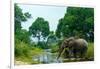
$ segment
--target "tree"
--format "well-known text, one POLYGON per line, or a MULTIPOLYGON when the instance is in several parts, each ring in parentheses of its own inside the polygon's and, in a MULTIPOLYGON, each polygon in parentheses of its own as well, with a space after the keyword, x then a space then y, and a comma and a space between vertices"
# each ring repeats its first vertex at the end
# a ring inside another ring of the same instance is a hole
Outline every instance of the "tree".
POLYGON ((15 41, 15 57, 24 56, 29 56, 30 52, 30 46, 29 48, 30 44, 29 46, 30 42, 30 36, 28 31, 24 29, 22 29, 21 23, 27 21, 28 18, 31 18, 31 14, 27 13, 29 12, 23 13, 21 8, 16 4, 14 6, 14 24, 15 22, 14 27, 15 41))
POLYGON ((15 24, 14 23, 15 27, 15 33, 19 32, 21 30, 22 26, 21 27, 21 22, 23 22, 27 21, 28 18, 31 18, 31 14, 27 13, 29 12, 23 13, 21 8, 16 4, 14 6, 14 12, 15 10, 14 14, 14 18, 15 24))
POLYGON ((64 17, 59 20, 59 23, 57 27, 56 33, 57 37, 60 37, 58 38, 63 37, 77 36, 80 37, 87 38, 87 34, 91 35, 89 33, 89 31, 92 31, 93 33, 94 29, 94 18, 93 20, 94 16, 94 9, 92 8, 87 8, 73 7, 68 7, 66 12, 64 16, 64 17))
POLYGON ((25 42, 26 43, 30 43, 31 39, 30 41, 30 35, 28 31, 24 29, 21 29, 17 34, 16 32, 15 38, 20 40, 21 41, 25 42))
POLYGON ((51 45, 57 42, 57 38, 54 32, 52 30, 48 36, 46 44, 51 45))
POLYGON ((25 41, 23 42, 29 43, 30 39, 29 36, 29 32, 25 30, 22 29, 21 23, 27 21, 28 18, 31 18, 31 14, 27 13, 29 12, 23 13, 21 8, 16 4, 14 6, 15 13, 14 11, 14 17, 15 25, 14 23, 15 27, 15 39, 19 39, 21 41, 25 41))
POLYGON ((49 34, 49 26, 48 22, 43 19, 44 18, 38 17, 29 28, 29 32, 30 32, 32 36, 38 38, 38 43, 42 37, 45 41, 45 39, 49 34))

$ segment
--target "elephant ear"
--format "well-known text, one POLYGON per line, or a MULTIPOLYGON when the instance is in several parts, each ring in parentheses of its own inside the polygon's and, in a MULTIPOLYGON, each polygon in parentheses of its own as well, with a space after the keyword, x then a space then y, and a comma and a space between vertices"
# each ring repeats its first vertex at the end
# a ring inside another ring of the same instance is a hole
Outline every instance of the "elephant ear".
POLYGON ((67 40, 68 44, 68 47, 70 47, 74 45, 75 43, 75 38, 72 37, 67 40))
POLYGON ((73 37, 71 37, 66 40, 69 42, 75 40, 75 38, 73 37))
POLYGON ((66 48, 70 45, 68 45, 70 41, 71 41, 75 38, 67 38, 69 39, 65 39, 62 43, 59 49, 59 53, 57 59, 60 57, 64 49, 65 48, 66 48))

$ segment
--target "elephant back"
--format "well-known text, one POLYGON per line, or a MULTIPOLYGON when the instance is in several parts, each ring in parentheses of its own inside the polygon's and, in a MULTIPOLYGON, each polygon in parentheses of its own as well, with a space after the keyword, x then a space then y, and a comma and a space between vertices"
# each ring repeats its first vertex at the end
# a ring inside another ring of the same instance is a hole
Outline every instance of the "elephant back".
POLYGON ((87 47, 88 46, 88 42, 86 40, 82 39, 76 39, 75 42, 77 45, 78 46, 87 47))
POLYGON ((75 39, 70 41, 68 46, 70 47, 68 48, 80 49, 87 48, 88 44, 86 40, 82 39, 75 39))

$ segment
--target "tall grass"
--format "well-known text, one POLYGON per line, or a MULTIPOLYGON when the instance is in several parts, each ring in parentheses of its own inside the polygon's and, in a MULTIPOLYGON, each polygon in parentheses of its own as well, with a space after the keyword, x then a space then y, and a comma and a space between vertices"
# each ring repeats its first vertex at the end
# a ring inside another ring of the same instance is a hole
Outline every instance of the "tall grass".
POLYGON ((89 41, 88 46, 88 48, 86 56, 88 58, 94 58, 94 43, 90 43, 89 41))
MULTIPOLYGON (((37 63, 37 62, 35 62, 32 59, 32 57, 41 54, 43 51, 43 50, 34 46, 30 46, 31 45, 22 41, 18 41, 18 39, 15 44, 15 62, 17 61, 20 61, 24 63, 25 62, 25 63, 32 64, 32 63, 37 63)), ((15 63, 15 64, 17 64, 15 63)))

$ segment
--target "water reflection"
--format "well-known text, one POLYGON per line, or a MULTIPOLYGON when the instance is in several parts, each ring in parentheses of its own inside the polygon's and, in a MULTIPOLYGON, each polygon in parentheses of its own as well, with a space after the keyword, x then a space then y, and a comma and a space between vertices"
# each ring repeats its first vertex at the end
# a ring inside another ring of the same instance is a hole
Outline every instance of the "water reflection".
POLYGON ((51 49, 48 49, 44 50, 43 54, 38 55, 33 57, 33 61, 36 61, 40 63, 45 63, 43 64, 48 63, 61 63, 62 62, 62 58, 59 58, 59 60, 57 60, 57 53, 51 53, 51 49))

